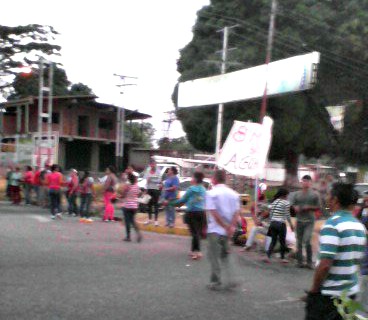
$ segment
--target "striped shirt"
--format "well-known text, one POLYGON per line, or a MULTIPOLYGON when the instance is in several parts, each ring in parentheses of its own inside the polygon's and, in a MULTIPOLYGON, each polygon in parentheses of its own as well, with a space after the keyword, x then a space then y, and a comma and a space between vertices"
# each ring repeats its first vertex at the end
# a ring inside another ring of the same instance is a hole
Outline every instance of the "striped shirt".
POLYGON ((365 228, 357 219, 353 217, 351 213, 346 211, 338 211, 330 218, 326 222, 320 233, 320 244, 319 261, 323 259, 333 260, 332 266, 329 271, 328 275, 321 288, 321 293, 328 296, 341 296, 344 291, 350 296, 358 293, 360 290, 358 278, 360 264, 365 252, 366 238, 366 232, 365 228))
POLYGON ((127 209, 137 209, 138 207, 138 198, 140 191, 139 187, 135 184, 136 185, 130 185, 128 186, 128 190, 124 199, 123 203, 123 207, 127 209))
POLYGON ((282 222, 290 221, 290 205, 289 201, 282 199, 277 199, 273 203, 272 202, 270 214, 271 212, 271 221, 275 221, 282 222))

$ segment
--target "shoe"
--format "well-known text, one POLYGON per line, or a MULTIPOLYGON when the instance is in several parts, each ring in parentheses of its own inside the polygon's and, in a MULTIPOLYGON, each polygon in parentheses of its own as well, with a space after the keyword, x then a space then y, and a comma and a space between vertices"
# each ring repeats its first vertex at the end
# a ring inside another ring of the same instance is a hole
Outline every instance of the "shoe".
POLYGON ((106 220, 103 220, 103 222, 107 222, 108 224, 109 220, 108 219, 104 219, 106 220))
POLYGON ((73 213, 72 215, 73 217, 77 217, 77 214, 73 213))
POLYGON ((127 242, 131 242, 131 239, 129 238, 124 238, 123 241, 127 242))
POLYGON ((61 213, 57 213, 56 216, 58 219, 62 219, 62 214, 61 213))
POLYGON ((137 241, 138 243, 142 242, 143 237, 142 236, 140 233, 137 235, 137 241))
POLYGON ((303 267, 310 270, 314 270, 314 268, 313 264, 309 264, 311 263, 307 264, 303 267))
POLYGON ((250 251, 251 247, 249 246, 245 246, 239 251, 244 252, 250 251))
POLYGON ((238 284, 234 282, 231 282, 227 284, 224 286, 225 291, 226 290, 232 290, 238 287, 238 284))
POLYGON ((91 218, 85 218, 85 221, 88 222, 92 222, 95 221, 91 218))
POLYGON ((265 258, 261 261, 267 264, 271 264, 271 262, 270 258, 266 257, 268 258, 265 258))
POLYGON ((288 264, 289 262, 289 260, 285 259, 281 259, 281 263, 284 264, 288 264))
POLYGON ((57 217, 55 215, 51 215, 51 219, 53 220, 57 217))
POLYGON ((300 263, 297 263, 296 266, 298 268, 304 268, 304 265, 300 263))
POLYGON ((160 225, 159 224, 158 221, 155 221, 154 224, 156 227, 160 225))
POLYGON ((148 225, 152 223, 152 221, 150 220, 148 220, 144 222, 144 225, 148 225))
POLYGON ((204 255, 200 252, 197 252, 196 254, 199 259, 201 259, 203 256, 204 255))
POLYGON ((207 285, 207 289, 213 291, 220 291, 222 288, 221 283, 217 283, 217 282, 215 283, 211 283, 207 285))

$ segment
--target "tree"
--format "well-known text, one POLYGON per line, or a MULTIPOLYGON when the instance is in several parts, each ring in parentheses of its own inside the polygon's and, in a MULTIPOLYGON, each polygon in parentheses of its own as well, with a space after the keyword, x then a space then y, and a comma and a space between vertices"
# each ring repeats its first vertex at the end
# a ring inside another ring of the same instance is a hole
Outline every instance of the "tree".
POLYGON ((131 137, 133 142, 138 144, 139 147, 146 148, 151 148, 153 145, 153 138, 155 133, 155 129, 154 129, 152 124, 147 122, 137 123, 139 122, 130 122, 132 123, 128 126, 130 127, 131 137))
MULTIPOLYGON (((361 100, 366 109, 367 103, 364 95, 367 91, 368 69, 365 62, 368 57, 366 47, 368 31, 363 22, 367 17, 368 4, 357 0, 346 2, 334 0, 329 1, 305 0, 287 0, 282 2, 277 19, 277 30, 274 43, 273 60, 279 59, 316 50, 321 52, 321 62, 319 67, 318 84, 312 91, 269 99, 268 114, 275 119, 273 142, 270 155, 271 159, 285 161, 288 177, 296 177, 299 155, 303 154, 309 157, 317 157, 326 153, 336 155, 344 146, 331 125, 325 107, 352 100, 361 100)), ((232 71, 264 63, 270 6, 270 0, 250 0, 246 2, 239 0, 212 0, 210 5, 199 11, 197 21, 193 29, 193 40, 180 51, 181 55, 178 61, 178 70, 181 75, 179 81, 184 81, 219 74, 218 66, 207 61, 220 60, 215 51, 222 47, 222 36, 216 31, 227 25, 240 24, 230 37, 230 46, 235 46, 239 49, 229 53, 229 61, 238 63, 229 65, 227 70, 232 71)), ((215 143, 217 108, 212 107, 180 109, 176 113, 182 122, 190 143, 199 150, 214 152, 215 143)), ((226 104, 224 118, 224 128, 222 140, 226 137, 234 120, 246 120, 259 121, 260 101, 246 101, 226 104)), ((173 98, 178 94, 174 91, 173 98)))
MULTIPOLYGON (((18 74, 16 75, 12 84, 13 89, 13 93, 8 97, 8 100, 20 99, 29 96, 38 96, 39 90, 39 70, 34 68, 31 74, 18 74)), ((56 66, 54 67, 53 84, 53 95, 57 96, 66 95, 70 94, 68 87, 69 87, 70 83, 67 78, 66 71, 56 66)), ((48 66, 44 71, 44 79, 46 85, 48 82, 48 66)))
POLYGON ((70 89, 70 94, 73 95, 94 95, 94 94, 91 88, 86 85, 82 83, 75 83, 77 84, 73 84, 70 89))
POLYGON ((162 138, 158 141, 158 145, 160 150, 166 150, 185 151, 195 151, 195 149, 191 146, 186 137, 178 137, 180 138, 175 138, 171 139, 167 138, 162 138))
POLYGON ((29 25, 12 27, 0 25, 0 74, 1 78, 0 83, 0 93, 4 95, 8 93, 8 91, 12 86, 12 78, 18 73, 16 69, 24 65, 34 65, 36 62, 34 58, 35 54, 43 54, 44 56, 57 55, 61 48, 57 45, 50 43, 58 33, 50 26, 44 26, 36 24, 31 24, 29 25))

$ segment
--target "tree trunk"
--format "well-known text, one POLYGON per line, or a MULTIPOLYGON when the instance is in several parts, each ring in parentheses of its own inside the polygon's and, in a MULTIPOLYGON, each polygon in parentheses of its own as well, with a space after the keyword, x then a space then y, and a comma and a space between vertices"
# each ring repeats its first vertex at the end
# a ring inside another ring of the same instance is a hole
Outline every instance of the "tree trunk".
POLYGON ((286 156, 285 161, 285 169, 286 171, 284 184, 286 187, 290 187, 297 186, 298 184, 298 175, 299 159, 299 155, 295 152, 291 150, 289 150, 286 156))

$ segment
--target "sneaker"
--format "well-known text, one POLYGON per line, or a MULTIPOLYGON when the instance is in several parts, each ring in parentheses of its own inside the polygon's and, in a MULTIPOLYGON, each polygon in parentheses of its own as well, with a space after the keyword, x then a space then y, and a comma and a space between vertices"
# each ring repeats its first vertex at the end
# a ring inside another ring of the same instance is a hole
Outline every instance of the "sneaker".
POLYGON ((221 283, 215 282, 216 283, 211 283, 207 285, 207 289, 213 291, 220 291, 222 288, 221 283))
POLYGON ((251 247, 249 246, 245 246, 239 251, 244 252, 250 251, 251 247))
POLYGON ((262 261, 267 264, 271 264, 271 260, 267 257, 262 260, 262 261))
POLYGON ((61 213, 57 213, 56 216, 58 219, 62 219, 62 214, 61 213))
POLYGON ((298 268, 304 268, 304 265, 301 263, 297 263, 296 266, 298 268))
POLYGON ((123 241, 127 242, 131 242, 131 239, 126 237, 126 238, 123 239, 123 241))
POLYGON ((103 220, 103 222, 107 222, 108 224, 109 220, 108 219, 104 219, 106 220, 103 220))
POLYGON ((311 270, 314 270, 314 268, 313 264, 309 263, 305 265, 304 268, 311 270))
POLYGON ((77 217, 77 214, 73 213, 72 215, 73 217, 77 217))
POLYGON ((51 219, 53 220, 57 217, 55 215, 51 215, 51 219))
POLYGON ((144 222, 144 225, 148 225, 152 223, 152 221, 150 220, 148 220, 144 222))
POLYGON ((289 260, 285 259, 281 259, 281 263, 284 264, 288 264, 289 262, 289 260))
POLYGON ((159 225, 158 221, 155 221, 154 225, 157 227, 158 225, 159 227, 159 225))
POLYGON ((92 222, 95 221, 91 218, 85 218, 85 221, 88 222, 92 222))

